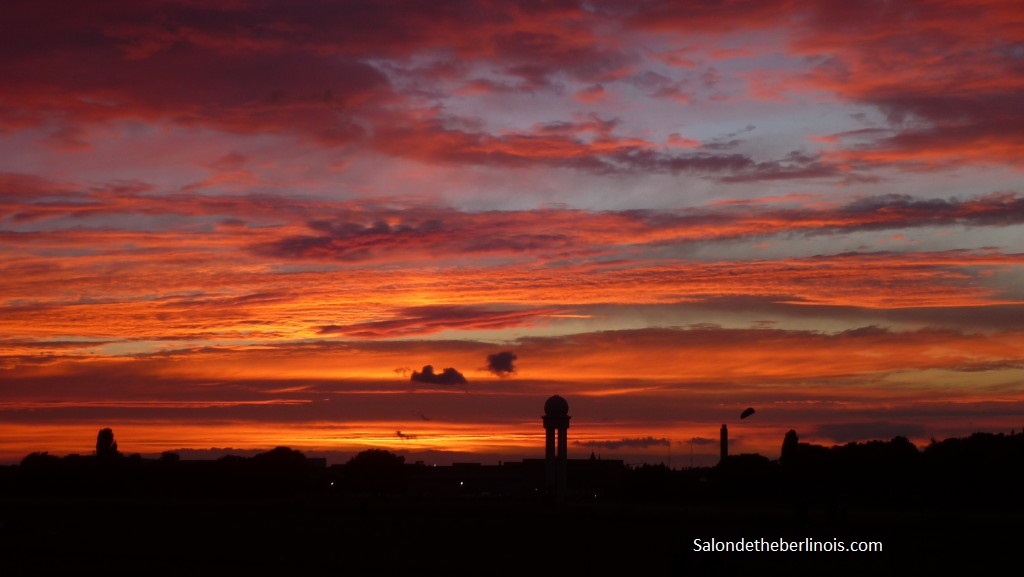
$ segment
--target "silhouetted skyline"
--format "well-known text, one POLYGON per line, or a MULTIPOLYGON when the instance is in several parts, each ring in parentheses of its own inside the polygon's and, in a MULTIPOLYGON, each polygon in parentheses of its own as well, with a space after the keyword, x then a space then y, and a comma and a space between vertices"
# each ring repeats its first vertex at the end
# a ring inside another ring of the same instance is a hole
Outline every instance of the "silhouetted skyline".
MULTIPOLYGON (((880 548, 885 535, 892 559, 927 558, 929 546, 919 528, 903 527, 881 520, 923 515, 944 519, 985 515, 986 528, 949 526, 942 538, 956 538, 965 555, 979 555, 1024 518, 1024 503, 1016 497, 1024 474, 1024 432, 1007 434, 976 433, 966 437, 935 440, 920 449, 904 437, 827 447, 800 441, 795 429, 787 432, 781 442, 781 456, 776 461, 755 453, 727 454, 727 426, 722 427, 722 455, 716 466, 674 469, 663 464, 631 466, 622 461, 596 456, 569 458, 565 452, 570 410, 565 400, 556 394, 546 401, 543 423, 547 432, 543 456, 489 465, 467 462, 441 466, 409 461, 380 447, 362 450, 342 464, 330 464, 282 445, 249 457, 228 455, 215 460, 184 460, 170 451, 153 460, 119 452, 112 429, 99 430, 94 454, 57 457, 41 451, 25 456, 19 465, 0 467, 0 499, 35 500, 55 504, 74 498, 65 515, 87 506, 114 505, 124 499, 153 506, 195 507, 197 503, 222 502, 233 509, 248 501, 262 504, 299 497, 307 503, 364 512, 400 504, 403 511, 389 513, 402 523, 422 523, 431 516, 420 508, 442 505, 464 523, 467 505, 476 524, 482 516, 492 523, 506 507, 535 508, 538 513, 558 515, 560 532, 579 515, 638 513, 655 504, 661 511, 703 509, 709 517, 687 531, 702 536, 761 538, 788 535, 806 539, 871 534, 880 548), (749 519, 725 533, 721 522, 736 523, 738 511, 749 519), (766 510, 775 510, 766 526, 766 510)), ((673 544, 658 562, 663 567, 689 550, 689 543, 673 544)), ((293 525, 314 521, 298 509, 286 512, 293 525)), ((0 531, 11 512, 23 510, 22 505, 0 509, 0 531)))
POLYGON ((988 567, 1007 563, 1024 513, 1024 502, 1016 498, 1024 471, 1024 433, 972 435, 933 441, 921 449, 903 437, 827 447, 803 442, 795 430, 786 432, 778 461, 754 453, 728 454, 714 467, 672 469, 663 464, 634 466, 596 456, 566 459, 562 450, 570 409, 559 395, 546 402, 544 423, 551 431, 544 456, 490 465, 469 462, 435 467, 377 448, 365 449, 341 464, 330 465, 283 445, 248 457, 230 455, 214 460, 191 461, 169 452, 154 460, 120 452, 112 428, 98 430, 94 454, 58 457, 44 453, 27 454, 19 465, 0 467, 0 548, 5 554, 5 568, 15 574, 45 574, 105 567, 107 571, 129 570, 159 558, 163 568, 200 564, 203 568, 225 557, 220 533, 236 540, 274 543, 259 557, 231 557, 233 570, 326 569, 409 571, 429 563, 442 564, 447 573, 462 574, 501 562, 501 570, 520 575, 527 567, 603 573, 631 569, 647 575, 720 575, 724 571, 807 571, 811 574, 856 575, 909 563, 921 570, 988 567), (702 548, 708 541, 750 542, 768 543, 871 544, 874 552, 854 555, 724 553, 702 548), (551 556, 550 548, 523 546, 533 542, 527 527, 540 527, 542 544, 563 543, 572 554, 551 556), (400 560, 386 560, 396 532, 417 537, 404 543, 400 560), (572 545, 596 541, 615 543, 606 552, 579 554, 572 545), (97 557, 93 553, 117 535, 117 553, 97 557), (456 538, 466 549, 449 554, 451 540, 456 538), (41 556, 44 545, 59 553, 41 556))

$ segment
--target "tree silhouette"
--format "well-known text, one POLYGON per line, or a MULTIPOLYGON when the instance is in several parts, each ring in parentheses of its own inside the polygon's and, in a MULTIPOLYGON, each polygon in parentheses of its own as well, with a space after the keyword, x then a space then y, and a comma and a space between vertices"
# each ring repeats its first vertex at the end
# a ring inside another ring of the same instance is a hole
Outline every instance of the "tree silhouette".
POLYGON ((171 451, 163 451, 160 456, 159 461, 165 463, 176 463, 180 462, 180 456, 178 453, 171 451))
POLYGON ((20 463, 22 467, 29 468, 36 468, 47 467, 52 468, 60 463, 60 459, 59 458, 44 451, 45 452, 34 452, 24 457, 20 463))
POLYGON ((345 466, 346 475, 350 488, 357 491, 376 492, 381 492, 385 493, 399 491, 405 487, 406 481, 406 473, 404 465, 404 457, 382 449, 368 449, 357 454, 348 461, 345 466))
POLYGON ((404 457, 383 449, 369 449, 361 452, 350 458, 346 465, 352 468, 390 468, 399 467, 404 464, 404 457))
POLYGON ((798 449, 799 439, 795 430, 790 429, 785 435, 779 460, 781 464, 785 466, 791 464, 796 457, 796 453, 798 449))
POLYGON ((120 456, 112 429, 108 428, 102 428, 97 435, 96 448, 96 456, 101 460, 108 460, 120 456))
POLYGON ((254 465, 278 468, 292 468, 305 469, 308 465, 307 460, 302 452, 283 446, 279 446, 267 452, 260 453, 252 457, 251 461, 254 465))

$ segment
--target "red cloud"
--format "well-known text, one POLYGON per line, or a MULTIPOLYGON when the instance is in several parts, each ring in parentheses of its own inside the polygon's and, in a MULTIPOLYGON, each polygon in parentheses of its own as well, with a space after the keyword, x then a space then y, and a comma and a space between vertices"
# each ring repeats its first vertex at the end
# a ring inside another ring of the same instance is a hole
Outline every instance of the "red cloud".
POLYGON ((953 162, 1014 164, 1022 156, 1024 123, 1017 96, 1024 88, 1019 64, 1024 16, 1014 2, 910 2, 889 4, 736 0, 697 4, 665 2, 517 5, 440 7, 424 4, 397 11, 377 2, 313 3, 286 7, 256 2, 209 6, 163 3, 157 17, 135 3, 115 0, 85 9, 43 2, 17 2, 8 9, 2 31, 10 46, 0 70, 6 84, 0 122, 9 131, 35 126, 50 131, 52 145, 80 148, 89 145, 91 127, 123 119, 206 127, 246 134, 297 133, 332 147, 371 140, 376 150, 417 159, 514 166, 535 162, 593 170, 740 171, 732 180, 822 177, 839 178, 838 165, 890 163, 931 167, 953 162), (616 81, 637 85, 651 96, 689 101, 694 96, 679 80, 637 67, 643 34, 693 34, 695 45, 655 53, 670 64, 690 66, 689 55, 715 52, 708 39, 761 31, 813 68, 776 77, 780 89, 823 90, 886 112, 893 133, 854 143, 841 142, 830 156, 789 166, 784 158, 761 166, 751 160, 722 157, 667 157, 634 136, 611 137, 601 144, 570 138, 542 138, 525 130, 506 134, 464 132, 439 124, 409 124, 409 111, 423 96, 410 58, 416 55, 441 62, 430 81, 441 82, 438 70, 445 69, 456 86, 560 92, 570 80, 578 100, 593 102, 616 81), (480 69, 493 70, 498 79, 472 80, 480 69))

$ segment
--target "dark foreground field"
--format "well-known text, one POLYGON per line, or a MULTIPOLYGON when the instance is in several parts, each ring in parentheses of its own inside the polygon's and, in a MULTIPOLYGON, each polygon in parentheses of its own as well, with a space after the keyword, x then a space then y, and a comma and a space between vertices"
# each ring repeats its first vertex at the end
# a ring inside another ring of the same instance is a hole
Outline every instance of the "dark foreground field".
POLYGON ((550 503, 484 499, 445 500, 365 499, 314 494, 273 498, 239 497, 198 498, 194 497, 24 497, 0 499, 1 575, 385 575, 863 575, 924 574, 930 571, 985 574, 1000 560, 1013 557, 1024 529, 1020 513, 970 510, 932 511, 858 508, 835 514, 813 507, 803 512, 773 505, 696 503, 671 505, 608 503, 550 503), (693 539, 740 539, 882 541, 882 553, 694 553, 693 539))

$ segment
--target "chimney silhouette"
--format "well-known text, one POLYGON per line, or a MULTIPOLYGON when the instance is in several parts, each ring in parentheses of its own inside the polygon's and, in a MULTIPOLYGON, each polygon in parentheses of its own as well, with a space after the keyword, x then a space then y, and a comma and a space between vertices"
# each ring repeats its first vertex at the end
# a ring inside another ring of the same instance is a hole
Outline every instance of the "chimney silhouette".
POLYGON ((726 424, 721 425, 720 438, 720 463, 723 463, 727 459, 728 455, 728 430, 726 424))

